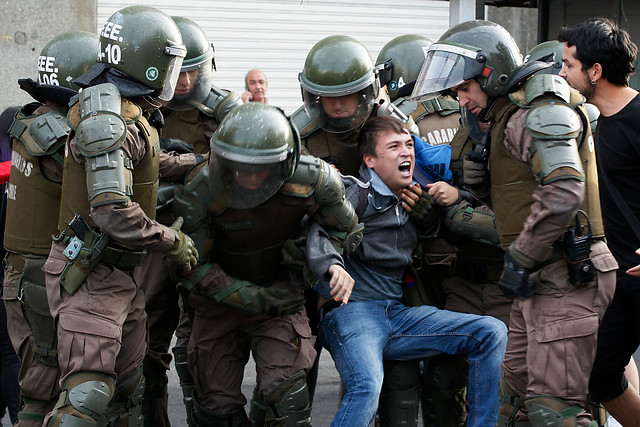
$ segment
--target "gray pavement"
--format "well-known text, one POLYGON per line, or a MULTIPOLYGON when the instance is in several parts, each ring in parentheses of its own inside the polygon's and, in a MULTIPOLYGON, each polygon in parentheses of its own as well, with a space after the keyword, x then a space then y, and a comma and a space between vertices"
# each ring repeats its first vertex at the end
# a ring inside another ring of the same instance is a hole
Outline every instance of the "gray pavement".
MULTIPOLYGON (((323 351, 321 354, 318 384, 312 412, 313 426, 318 427, 329 426, 339 404, 340 380, 332 359, 328 351, 323 351)), ((169 415, 172 426, 177 427, 186 427, 186 420, 185 410, 182 401, 182 394, 175 368, 172 363, 172 368, 169 373, 169 415)), ((245 379, 242 389, 249 401, 255 384, 255 365, 251 359, 245 369, 245 379)), ((1 421, 3 427, 12 426, 6 414, 1 421)), ((640 367, 640 349, 633 355, 636 362, 640 367)), ((247 404, 247 414, 249 409, 247 404)))

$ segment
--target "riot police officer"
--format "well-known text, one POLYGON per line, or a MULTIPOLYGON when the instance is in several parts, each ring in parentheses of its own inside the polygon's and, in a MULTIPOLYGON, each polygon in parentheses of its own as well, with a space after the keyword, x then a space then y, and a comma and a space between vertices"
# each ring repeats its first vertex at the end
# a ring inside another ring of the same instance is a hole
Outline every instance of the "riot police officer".
POLYGON ((96 63, 98 48, 98 35, 82 31, 72 31, 55 36, 42 49, 39 56, 37 81, 30 79, 19 79, 19 85, 37 101, 23 106, 18 113, 11 128, 13 168, 8 185, 7 214, 4 237, 4 245, 8 252, 5 262, 3 296, 7 310, 8 331, 21 362, 21 370, 19 378, 21 398, 24 403, 16 425, 42 425, 45 414, 51 410, 60 390, 55 327, 47 301, 44 274, 41 269, 51 246, 51 235, 57 234, 58 214, 60 205, 64 150, 64 144, 70 130, 66 118, 68 101, 80 89, 73 81, 96 63))
POLYGON ((324 38, 314 45, 307 55, 303 69, 299 76, 305 110, 300 109, 293 114, 293 119, 300 131, 304 146, 313 155, 317 156, 334 165, 344 174, 357 175, 360 165, 360 159, 357 152, 357 142, 360 128, 368 118, 378 115, 392 115, 412 125, 412 133, 419 134, 412 119, 391 103, 387 95, 381 92, 379 74, 366 47, 352 37, 337 35, 324 38))
POLYGON ((305 379, 315 357, 302 291, 293 286, 286 269, 282 267, 282 247, 298 230, 303 217, 308 214, 327 227, 348 234, 342 245, 344 251, 352 250, 358 242, 361 231, 353 208, 345 198, 343 185, 338 173, 324 161, 314 157, 300 154, 300 143, 297 130, 277 108, 261 103, 248 103, 234 109, 225 118, 211 140, 211 157, 177 194, 173 204, 175 214, 185 218, 184 228, 193 238, 201 254, 201 265, 183 280, 182 285, 191 290, 189 301, 194 310, 192 333, 189 343, 188 366, 195 381, 193 421, 196 426, 215 425, 241 426, 249 424, 244 408, 246 401, 241 391, 244 367, 251 351, 256 362, 258 378, 251 406, 251 425, 310 425, 311 404, 305 379))
MULTIPOLYGON (((149 349, 144 361, 145 391, 143 406, 146 426, 169 426, 167 385, 168 381, 166 371, 170 369, 171 356, 168 350, 175 330, 177 338, 173 351, 187 412, 187 420, 190 420, 193 381, 186 366, 188 340, 190 327, 188 316, 178 307, 185 303, 179 298, 174 264, 161 253, 157 252, 148 254, 144 264, 134 272, 134 277, 143 286, 149 333, 149 349)), ((164 121, 161 133, 160 145, 165 150, 187 153, 194 152, 198 162, 203 161, 203 155, 209 152, 209 139, 229 110, 242 103, 236 93, 217 88, 213 83, 213 75, 215 68, 215 50, 201 27, 195 22, 187 18, 174 16, 173 20, 179 28, 187 52, 182 64, 174 95, 170 102, 162 110, 164 121)), ((157 219, 161 224, 169 225, 175 220, 168 207, 176 187, 184 179, 180 176, 173 180, 165 175, 160 177, 157 219)))
POLYGON ((576 111, 584 101, 559 76, 535 73, 550 64, 534 61, 522 66, 522 58, 511 35, 499 25, 486 21, 469 21, 450 28, 430 49, 414 91, 415 96, 430 96, 447 89, 456 92, 462 107, 469 107, 480 120, 492 122, 487 163, 481 154, 466 153, 462 160, 462 180, 477 194, 487 194, 494 210, 500 242, 505 250, 504 269, 498 285, 505 294, 516 298, 512 306, 507 352, 503 364, 500 394, 502 403, 498 420, 498 426, 511 426, 527 419, 532 426, 566 423, 574 425, 591 425, 591 415, 584 411, 589 373, 591 369, 599 322, 613 294, 615 264, 605 243, 597 237, 603 235, 598 219, 599 213, 582 204, 584 193, 597 194, 583 168, 577 144, 583 125, 576 111))
POLYGON ((142 418, 140 405, 144 386, 142 363, 146 350, 144 300, 142 291, 132 276, 132 269, 143 263, 147 250, 162 252, 185 270, 195 264, 197 253, 190 238, 179 230, 179 223, 169 228, 154 221, 156 203, 160 153, 157 128, 159 100, 171 100, 186 51, 178 28, 168 15, 157 9, 145 6, 132 6, 117 11, 105 23, 99 37, 99 62, 74 81, 85 89, 72 102, 68 117, 73 133, 68 142, 65 159, 58 235, 54 239, 49 256, 44 265, 49 305, 57 324, 58 352, 62 391, 57 403, 45 420, 50 425, 104 425, 111 422, 139 424, 142 418))

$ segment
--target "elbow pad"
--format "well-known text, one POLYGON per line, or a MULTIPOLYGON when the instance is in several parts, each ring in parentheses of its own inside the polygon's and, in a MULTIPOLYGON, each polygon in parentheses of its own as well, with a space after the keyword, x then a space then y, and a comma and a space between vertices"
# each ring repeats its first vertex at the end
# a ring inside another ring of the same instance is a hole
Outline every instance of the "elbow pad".
POLYGON ((284 194, 301 197, 308 197, 313 196, 320 206, 316 214, 316 220, 325 226, 335 228, 340 231, 350 231, 357 223, 357 216, 353 207, 345 196, 345 188, 339 172, 325 161, 313 156, 301 155, 295 174, 285 184, 282 190, 284 194))
POLYGON ((569 179, 584 181, 584 175, 578 150, 576 139, 581 129, 581 121, 578 115, 569 105, 560 102, 548 101, 531 109, 527 114, 525 122, 526 128, 533 138, 529 154, 530 162, 534 172, 541 184, 545 185, 558 180, 569 179))
POLYGON ((80 118, 77 126, 75 139, 78 150, 86 158, 85 167, 87 178, 87 189, 91 207, 115 203, 128 203, 132 194, 132 163, 121 148, 126 136, 127 131, 125 121, 121 115, 121 99, 120 94, 116 86, 112 84, 102 84, 85 89, 79 93, 80 118))

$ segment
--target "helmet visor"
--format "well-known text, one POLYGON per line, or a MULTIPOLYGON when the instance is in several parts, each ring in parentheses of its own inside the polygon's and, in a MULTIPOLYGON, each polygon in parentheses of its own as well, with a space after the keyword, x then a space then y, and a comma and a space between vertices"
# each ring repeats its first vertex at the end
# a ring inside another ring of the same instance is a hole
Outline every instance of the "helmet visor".
POLYGON ((248 209, 261 205, 270 199, 279 189, 282 185, 285 179, 285 162, 266 164, 257 164, 245 163, 229 160, 218 156, 223 176, 230 193, 229 206, 235 209, 248 209))
POLYGON ((447 44, 435 44, 430 47, 411 95, 411 99, 418 101, 430 99, 439 95, 445 90, 460 85, 466 80, 471 79, 481 74, 484 68, 484 58, 478 51, 447 44))
POLYGON ((356 92, 346 95, 339 96, 317 95, 303 88, 303 93, 305 109, 315 124, 324 130, 331 133, 343 133, 361 126, 367 119, 370 115, 376 102, 374 86, 370 85, 356 92))
POLYGON ((164 101, 168 101, 172 99, 180 73, 183 60, 186 54, 186 48, 182 45, 175 45, 165 48, 165 54, 170 55, 171 58, 167 67, 167 72, 159 98, 164 101))
POLYGON ((186 71, 183 68, 179 75, 173 97, 167 107, 173 110, 189 110, 200 104, 202 104, 210 92, 213 79, 213 68, 210 60, 198 67, 192 68, 186 71))

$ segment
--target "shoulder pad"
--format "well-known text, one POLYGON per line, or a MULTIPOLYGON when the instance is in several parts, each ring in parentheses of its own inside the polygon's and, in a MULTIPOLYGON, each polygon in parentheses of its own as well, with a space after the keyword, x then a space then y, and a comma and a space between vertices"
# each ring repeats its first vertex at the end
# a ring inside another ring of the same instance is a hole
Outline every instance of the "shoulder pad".
POLYGON ((122 104, 120 94, 116 86, 109 83, 88 87, 79 93, 78 104, 73 106, 72 109, 79 108, 78 114, 79 120, 76 131, 76 144, 81 154, 87 157, 92 157, 113 151, 121 147, 126 136, 126 125, 125 120, 122 116, 122 104))
POLYGON ((240 97, 237 93, 218 88, 214 85, 212 85, 211 89, 206 99, 201 103, 196 104, 196 108, 201 112, 207 116, 215 118, 220 123, 228 113, 230 111, 237 106, 241 105, 243 103, 240 97))
POLYGON ((581 120, 575 110, 568 105, 560 102, 547 101, 534 107, 527 112, 525 123, 527 129, 534 139, 569 139, 576 138, 579 134, 581 130, 581 120))
POLYGON ((570 93, 570 87, 564 79, 556 75, 546 74, 537 74, 526 81, 522 89, 509 95, 513 102, 521 108, 530 108, 533 101, 538 98, 544 95, 556 96, 559 100, 569 103, 571 98, 570 93))
POLYGON ((459 112, 460 110, 459 104, 456 100, 449 96, 445 96, 443 97, 438 97, 423 101, 418 104, 416 109, 411 113, 411 117, 417 122, 419 120, 436 112, 442 116, 447 116, 459 112))
POLYGON ((315 124, 307 113, 303 106, 300 106, 290 117, 291 121, 292 121, 298 130, 301 138, 305 138, 320 128, 315 124))
POLYGON ((404 97, 396 99, 393 103, 396 107, 406 115, 409 116, 409 115, 413 116, 414 111, 418 108, 418 103, 415 101, 411 101, 404 97))
POLYGON ((288 196, 305 198, 311 196, 315 190, 315 183, 317 182, 323 168, 323 161, 316 157, 302 154, 300 157, 293 176, 284 183, 280 190, 281 193, 288 196))
POLYGON ((63 114, 57 111, 52 111, 39 115, 30 117, 19 111, 11 126, 8 131, 9 135, 18 139, 22 142, 29 153, 34 156, 41 156, 50 155, 56 152, 64 143, 70 131, 66 118, 63 114), (25 130, 29 130, 28 134, 25 130))

